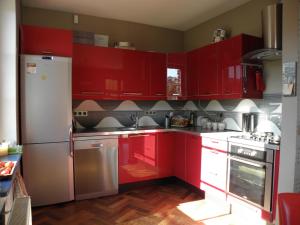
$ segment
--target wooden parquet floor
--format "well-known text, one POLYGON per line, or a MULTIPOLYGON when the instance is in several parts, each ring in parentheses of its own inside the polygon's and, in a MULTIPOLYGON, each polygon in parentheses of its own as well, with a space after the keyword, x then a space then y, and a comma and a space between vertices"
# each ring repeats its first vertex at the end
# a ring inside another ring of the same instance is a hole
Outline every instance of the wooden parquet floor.
POLYGON ((133 190, 114 196, 104 197, 96 199, 77 201, 51 206, 34 208, 32 212, 33 216, 33 225, 112 225, 116 224, 129 225, 186 225, 203 224, 200 222, 194 221, 175 207, 182 203, 201 199, 201 195, 179 184, 173 184, 154 185, 133 190))

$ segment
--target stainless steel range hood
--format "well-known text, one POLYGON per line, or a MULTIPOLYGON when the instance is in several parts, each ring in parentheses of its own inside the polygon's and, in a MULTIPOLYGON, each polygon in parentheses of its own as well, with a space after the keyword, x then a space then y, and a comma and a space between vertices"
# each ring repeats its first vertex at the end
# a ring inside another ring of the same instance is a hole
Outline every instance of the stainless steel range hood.
POLYGON ((244 61, 251 60, 273 60, 280 59, 282 55, 282 4, 278 3, 278 4, 269 5, 262 10, 262 24, 264 44, 264 48, 260 49, 250 52, 243 56, 244 61))

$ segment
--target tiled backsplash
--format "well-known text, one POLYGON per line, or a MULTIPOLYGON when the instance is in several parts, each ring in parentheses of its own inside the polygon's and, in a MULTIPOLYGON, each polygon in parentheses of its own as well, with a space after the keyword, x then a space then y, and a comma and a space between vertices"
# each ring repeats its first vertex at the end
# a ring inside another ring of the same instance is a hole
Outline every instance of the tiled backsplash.
POLYGON ((189 118, 190 112, 195 112, 198 118, 198 125, 200 121, 200 118, 208 116, 214 120, 221 120, 225 122, 227 129, 236 130, 241 130, 242 126, 242 113, 248 113, 250 112, 257 113, 258 117, 258 124, 256 128, 259 131, 271 131, 279 135, 281 134, 280 130, 281 120, 281 109, 282 105, 281 100, 281 96, 277 95, 269 95, 259 100, 250 99, 234 100, 222 100, 200 101, 132 101, 128 100, 124 101, 103 101, 85 100, 81 101, 77 100, 73 100, 73 111, 88 111, 88 116, 75 116, 78 126, 87 128, 116 127, 129 126, 133 124, 133 122, 130 118, 131 113, 139 116, 139 126, 155 126, 159 125, 163 126, 165 116, 167 113, 172 111, 176 115, 180 114, 189 118))

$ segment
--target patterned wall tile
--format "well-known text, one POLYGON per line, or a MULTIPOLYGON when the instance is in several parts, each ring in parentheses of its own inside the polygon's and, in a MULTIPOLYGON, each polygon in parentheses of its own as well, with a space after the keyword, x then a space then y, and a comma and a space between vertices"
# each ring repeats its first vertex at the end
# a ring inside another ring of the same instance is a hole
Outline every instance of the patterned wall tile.
POLYGON ((134 122, 130 119, 130 115, 134 114, 141 118, 139 122, 141 126, 164 126, 164 119, 167 114, 172 111, 175 115, 181 115, 187 118, 189 118, 192 111, 196 112, 197 120, 197 124, 199 125, 200 118, 207 117, 207 116, 214 121, 224 121, 226 124, 226 129, 236 130, 240 131, 242 128, 242 114, 246 112, 256 112, 258 119, 258 129, 261 130, 267 131, 271 130, 276 133, 279 133, 281 125, 281 110, 282 106, 281 101, 281 96, 267 96, 263 99, 255 100, 254 99, 234 100, 222 100, 200 101, 127 101, 111 101, 107 100, 103 101, 84 100, 86 101, 74 100, 73 103, 73 109, 76 110, 88 111, 88 117, 74 117, 78 121, 78 125, 86 128, 101 127, 107 126, 108 127, 132 126, 134 122))
POLYGON ((154 121, 152 117, 148 116, 144 116, 140 118, 139 121, 139 126, 158 126, 159 124, 154 121))
POLYGON ((170 111, 174 110, 169 104, 168 102, 164 101, 158 101, 151 109, 151 111, 161 111, 170 110, 170 111))
POLYGON ((199 109, 195 104, 193 101, 187 101, 183 108, 182 107, 183 110, 198 111, 199 109))
POLYGON ((116 118, 112 117, 106 117, 104 118, 97 124, 95 128, 103 128, 118 127, 124 127, 116 118))
POLYGON ((130 100, 126 100, 122 102, 118 107, 113 110, 114 111, 141 111, 143 110, 139 107, 138 107, 136 103, 130 100))
POLYGON ((85 100, 79 104, 74 110, 75 111, 104 111, 104 110, 96 101, 92 100, 85 100))
POLYGON ((265 121, 260 121, 257 126, 256 129, 259 132, 272 132, 276 135, 277 135, 281 136, 281 132, 279 128, 276 125, 276 124, 269 120, 263 120, 265 121))
POLYGON ((225 123, 225 129, 238 131, 242 131, 242 130, 241 126, 240 128, 236 121, 232 118, 226 118, 222 121, 225 123))
POLYGON ((226 111, 222 105, 221 105, 219 101, 215 100, 213 100, 209 102, 207 106, 206 106, 204 110, 207 111, 216 111, 221 112, 226 111))
POLYGON ((233 111, 236 112, 245 113, 256 112, 254 113, 261 112, 262 112, 257 106, 253 100, 247 99, 243 99, 233 111))

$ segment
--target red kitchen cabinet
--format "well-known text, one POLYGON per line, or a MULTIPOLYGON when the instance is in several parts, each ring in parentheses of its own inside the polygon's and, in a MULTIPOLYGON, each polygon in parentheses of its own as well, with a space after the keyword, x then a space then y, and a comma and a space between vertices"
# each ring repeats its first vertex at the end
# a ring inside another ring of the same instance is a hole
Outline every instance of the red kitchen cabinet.
POLYGON ((120 82, 120 99, 127 99, 136 100, 145 98, 149 93, 149 80, 147 74, 147 56, 146 52, 136 51, 130 50, 122 50, 122 56, 123 67, 122 74, 120 82))
POLYGON ((21 33, 21 50, 22 54, 34 54, 41 55, 46 54, 59 56, 72 57, 72 46, 73 38, 72 31, 68 30, 52 28, 41 27, 25 25, 22 25, 20 35, 21 33))
POLYGON ((120 78, 122 74, 123 68, 123 57, 121 49, 116 49, 92 46, 93 45, 74 44, 74 52, 72 68, 73 99, 119 99, 120 82, 120 78))
POLYGON ((147 66, 149 74, 150 80, 150 95, 151 99, 155 99, 158 100, 162 99, 166 99, 167 78, 167 68, 166 70, 167 59, 166 54, 162 53, 145 53, 148 54, 147 66))
POLYGON ((192 185, 198 188, 200 188, 201 165, 201 138, 200 136, 192 135, 188 134, 190 135, 186 135, 186 181, 192 185))
POLYGON ((119 183, 122 184, 141 181, 149 180, 154 179, 158 177, 158 163, 156 145, 156 134, 139 134, 135 135, 128 135, 128 137, 123 137, 119 138, 119 183))
POLYGON ((200 48, 194 50, 187 53, 187 94, 190 99, 224 99, 247 98, 262 98, 262 91, 257 85, 259 77, 256 72, 262 73, 257 67, 242 65, 242 56, 251 51, 258 49, 262 47, 262 40, 263 39, 243 34, 241 34, 232 38, 200 48))
POLYGON ((211 99, 215 99, 218 97, 219 89, 219 85, 220 79, 218 75, 217 53, 217 50, 216 45, 213 44, 200 48, 198 52, 198 64, 199 68, 198 73, 198 95, 200 98, 211 99))
POLYGON ((175 146, 174 167, 174 175, 178 178, 184 181, 186 181, 186 137, 187 135, 183 133, 175 133, 174 135, 175 139, 174 142, 175 146))
POLYGON ((222 98, 262 98, 262 91, 258 90, 256 86, 256 70, 259 68, 250 67, 246 67, 242 65, 242 57, 248 52, 262 47, 262 42, 261 38, 259 38, 247 35, 240 35, 221 42, 217 43, 218 51, 218 57, 219 73, 222 79, 222 88, 221 92, 222 98))
POLYGON ((157 133, 157 142, 158 162, 158 177, 161 178, 173 176, 174 156, 174 149, 175 147, 174 142, 175 134, 173 133, 157 133))
POLYGON ((186 99, 187 94, 186 91, 186 85, 187 79, 186 81, 187 67, 187 54, 183 52, 181 53, 168 53, 167 56, 167 67, 170 71, 170 69, 174 69, 178 71, 178 77, 176 78, 172 77, 174 76, 167 77, 167 95, 168 99, 174 100, 181 99, 186 99))
POLYGON ((193 99, 198 97, 199 93, 198 87, 199 77, 199 72, 200 68, 199 61, 199 49, 197 49, 187 53, 187 95, 189 99, 193 99))

